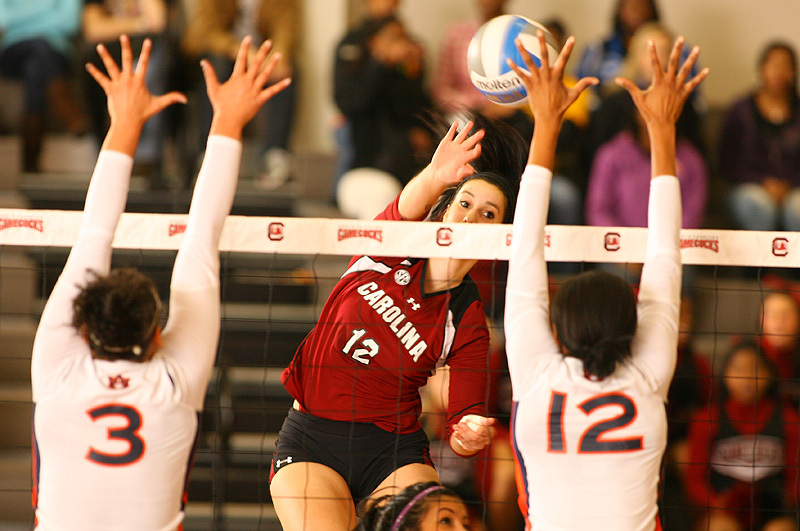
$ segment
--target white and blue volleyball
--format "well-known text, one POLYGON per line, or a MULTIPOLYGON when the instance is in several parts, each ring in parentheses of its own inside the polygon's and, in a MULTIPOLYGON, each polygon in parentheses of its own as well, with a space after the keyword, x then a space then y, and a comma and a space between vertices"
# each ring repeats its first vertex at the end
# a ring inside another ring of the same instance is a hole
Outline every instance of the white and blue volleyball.
POLYGON ((507 63, 507 59, 511 59, 516 65, 524 68, 523 59, 514 42, 519 37, 523 46, 532 56, 536 65, 540 66, 540 47, 536 33, 539 28, 544 32, 551 66, 558 56, 553 36, 540 24, 523 16, 510 14, 496 17, 488 21, 480 27, 471 40, 467 54, 467 60, 471 81, 480 92, 492 102, 503 105, 522 105, 527 99, 527 92, 524 84, 507 63))

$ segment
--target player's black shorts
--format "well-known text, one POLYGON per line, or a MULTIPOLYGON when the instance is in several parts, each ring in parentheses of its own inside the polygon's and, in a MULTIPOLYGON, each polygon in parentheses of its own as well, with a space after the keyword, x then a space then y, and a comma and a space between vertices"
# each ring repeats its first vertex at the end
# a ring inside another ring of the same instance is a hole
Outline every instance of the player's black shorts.
POLYGON ((329 420, 296 410, 291 408, 279 434, 272 462, 271 478, 282 467, 292 463, 305 462, 314 462, 330 467, 345 479, 355 502, 369 496, 382 481, 398 468, 410 464, 418 463, 433 466, 427 437, 422 429, 408 434, 396 434, 388 432, 371 423, 329 420))

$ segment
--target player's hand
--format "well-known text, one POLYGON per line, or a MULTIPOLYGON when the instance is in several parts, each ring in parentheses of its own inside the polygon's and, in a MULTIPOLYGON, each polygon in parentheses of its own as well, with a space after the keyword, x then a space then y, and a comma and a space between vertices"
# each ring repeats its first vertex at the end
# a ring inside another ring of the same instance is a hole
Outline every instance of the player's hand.
POLYGON ((530 108, 537 123, 543 120, 550 120, 559 124, 564 113, 571 104, 577 99, 581 92, 590 86, 598 84, 599 80, 593 77, 582 78, 572 87, 565 86, 563 79, 566 64, 574 47, 575 41, 574 37, 569 37, 553 65, 550 65, 545 36, 543 31, 537 29, 537 36, 540 47, 540 66, 537 67, 532 56, 524 47, 520 39, 514 41, 524 61, 525 70, 509 59, 508 64, 516 73, 525 84, 530 108))
POLYGON ((464 451, 460 452, 455 448, 453 448, 456 453, 460 453, 466 455, 474 454, 489 445, 496 432, 494 427, 495 419, 484 417, 477 415, 465 415, 458 423, 453 426, 453 433, 452 437, 455 441, 464 451))
POLYGON ((474 168, 469 164, 480 156, 481 149, 480 142, 486 132, 480 130, 470 136, 469 134, 475 124, 470 120, 457 135, 458 122, 454 122, 440 142, 432 158, 430 165, 435 180, 446 187, 460 182, 465 178, 475 172, 474 168))
POLYGON ((212 65, 206 60, 201 61, 208 94, 214 113, 214 117, 210 134, 219 134, 241 139, 241 130, 255 115, 264 103, 291 84, 291 79, 287 78, 265 88, 267 82, 281 57, 277 52, 267 59, 272 46, 271 41, 265 41, 254 55, 252 61, 247 61, 251 44, 251 37, 245 37, 241 43, 231 76, 226 82, 220 83, 212 65))
POLYGON ((710 71, 706 68, 690 79, 689 76, 698 58, 700 51, 699 47, 694 47, 684 64, 679 69, 679 64, 684 40, 682 36, 676 39, 669 58, 666 71, 664 71, 659 60, 655 46, 652 40, 648 41, 648 48, 652 65, 653 75, 650 86, 644 90, 639 89, 634 82, 626 78, 616 78, 616 83, 628 91, 641 115, 649 127, 653 125, 662 125, 673 126, 676 122, 690 93, 703 81, 710 71))
POLYGON ((91 64, 87 64, 86 69, 103 89, 107 96, 109 112, 112 124, 124 123, 140 128, 151 117, 170 105, 177 103, 186 103, 186 96, 179 92, 172 92, 159 96, 154 96, 148 91, 145 81, 152 45, 150 38, 144 41, 138 61, 134 70, 134 60, 128 35, 122 35, 120 39, 122 64, 118 66, 105 47, 101 44, 96 47, 106 69, 107 75, 91 64))

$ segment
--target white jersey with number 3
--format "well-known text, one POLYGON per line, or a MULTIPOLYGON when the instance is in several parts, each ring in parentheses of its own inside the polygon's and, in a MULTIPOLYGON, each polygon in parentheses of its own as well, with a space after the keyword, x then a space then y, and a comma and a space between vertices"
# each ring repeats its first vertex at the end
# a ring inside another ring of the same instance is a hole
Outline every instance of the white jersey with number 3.
POLYGON ((169 318, 162 334, 163 344, 150 362, 94 360, 84 338, 72 326, 72 303, 80 288, 91 278, 90 271, 103 275, 109 272, 113 234, 126 201, 132 161, 126 154, 109 151, 101 152, 86 198, 85 214, 76 243, 43 312, 34 344, 32 367, 34 409, 34 497, 38 530, 175 530, 181 525, 186 482, 198 430, 198 419, 216 352, 220 326, 218 242, 220 231, 233 202, 242 144, 227 137, 211 137, 195 190, 185 234, 175 262, 170 289, 169 318))
POLYGON ((551 174, 545 167, 529 166, 524 174, 516 210, 509 271, 505 317, 506 347, 513 390, 514 409, 512 431, 518 468, 520 503, 529 529, 536 531, 567 530, 650 531, 657 528, 657 491, 661 461, 666 444, 667 425, 664 404, 676 361, 681 274, 679 243, 680 219, 680 188, 675 176, 659 176, 651 182, 648 246, 637 302, 638 326, 632 345, 632 358, 610 377, 597 382, 586 377, 581 360, 562 355, 553 337, 549 319, 548 281, 544 258, 544 235, 551 174))

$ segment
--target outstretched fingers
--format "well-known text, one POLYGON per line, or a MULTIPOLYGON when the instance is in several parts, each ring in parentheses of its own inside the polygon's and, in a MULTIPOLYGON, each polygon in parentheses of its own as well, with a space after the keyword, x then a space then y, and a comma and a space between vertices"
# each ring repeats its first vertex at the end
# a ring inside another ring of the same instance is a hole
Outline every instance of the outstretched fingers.
POLYGON ((214 68, 209 61, 203 59, 200 63, 206 86, 207 92, 210 96, 214 94, 218 91, 220 84, 214 68))
POLYGON ((710 70, 706 67, 700 72, 686 83, 685 85, 687 92, 692 92, 708 75, 710 70))
POLYGON ((109 77, 104 74, 96 67, 90 63, 86 63, 85 67, 87 71, 91 76, 101 87, 106 93, 109 87, 110 81, 109 77))
POLYGON ((142 47, 136 66, 135 73, 138 77, 143 78, 145 77, 149 64, 150 56, 152 48, 152 40, 148 38, 144 40, 142 47))
POLYGON ((664 72, 661 65, 657 52, 655 44, 653 40, 649 39, 647 43, 651 64, 651 68, 654 82, 658 83, 662 80, 664 76, 664 72))
POLYGON ((156 114, 160 112, 171 105, 179 103, 186 104, 187 100, 186 96, 182 93, 175 91, 156 97, 152 100, 151 107, 152 115, 156 114))
POLYGON ((133 68, 134 60, 129 38, 126 34, 120 35, 121 53, 121 67, 122 73, 133 73, 133 68))
POLYGON ((678 68, 680 60, 684 42, 684 36, 679 36, 675 41, 672 48, 669 58, 668 63, 667 73, 671 76, 675 76, 678 71, 678 68))
POLYGON ((114 60, 111 56, 106 47, 102 44, 98 44, 96 48, 99 55, 105 67, 109 79, 113 80, 118 78, 120 74, 119 68, 114 60))
POLYGON ((252 40, 250 36, 247 36, 242 39, 237 55, 231 75, 243 75, 247 70, 249 50, 252 40))
POLYGON ((263 103, 264 103, 286 88, 292 84, 292 78, 286 78, 282 80, 269 86, 262 90, 259 97, 263 103))
POLYGON ((272 67, 273 69, 276 62, 273 56, 264 67, 264 63, 272 47, 272 41, 266 39, 259 47, 252 62, 248 67, 248 74, 254 79, 261 75, 266 69, 272 67))

